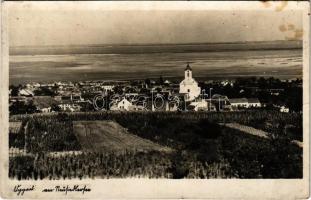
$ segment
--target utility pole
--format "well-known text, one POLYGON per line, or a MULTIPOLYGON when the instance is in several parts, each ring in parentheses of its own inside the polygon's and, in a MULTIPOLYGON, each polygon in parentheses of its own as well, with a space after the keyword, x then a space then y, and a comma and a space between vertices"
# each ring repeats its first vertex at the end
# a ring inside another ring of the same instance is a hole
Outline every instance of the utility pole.
POLYGON ((205 100, 205 89, 203 89, 202 92, 203 100, 205 100))
POLYGON ((210 112, 211 110, 211 90, 214 88, 209 88, 210 98, 210 103, 209 108, 210 106, 210 112))
POLYGON ((220 110, 220 96, 219 98, 219 112, 220 110))
POLYGON ((153 90, 154 88, 151 89, 152 97, 152 105, 151 110, 154 111, 153 97, 153 90))
POLYGON ((187 111, 186 105, 186 101, 188 97, 188 94, 185 94, 184 103, 185 101, 185 111, 187 111))

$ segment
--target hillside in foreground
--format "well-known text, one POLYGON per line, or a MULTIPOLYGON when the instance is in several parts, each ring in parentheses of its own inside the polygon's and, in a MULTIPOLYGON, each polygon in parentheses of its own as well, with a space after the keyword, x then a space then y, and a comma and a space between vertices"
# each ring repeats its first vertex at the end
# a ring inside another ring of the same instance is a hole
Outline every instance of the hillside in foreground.
MULTIPOLYGON (((109 113, 105 112, 39 115, 27 115, 11 117, 12 121, 22 121, 23 127, 28 121, 27 134, 27 155, 18 155, 10 157, 10 169, 9 174, 10 178, 24 179, 99 178, 128 178, 132 177, 151 178, 302 178, 302 148, 292 143, 291 140, 301 134, 302 118, 300 114, 278 113, 271 111, 254 111, 252 112, 217 113, 109 113), (270 135, 266 138, 246 134, 237 129, 233 129, 218 123, 230 123, 235 122, 269 131, 270 135), (64 152, 69 151, 82 151, 82 154, 68 154, 64 156, 52 157, 47 153, 56 151, 64 152), (120 153, 118 145, 125 147, 146 147, 149 151, 124 151, 120 153), (80 126, 78 139, 75 135, 74 123, 81 124, 82 120, 89 131, 80 126), (159 151, 160 145, 174 149, 174 151, 159 151), (126 133, 119 132, 121 126, 127 129, 126 133), (80 136, 86 143, 79 141, 80 136), (98 141, 95 140, 98 135, 98 141), (286 127, 290 125, 290 129, 286 127)), ((25 146, 20 142, 9 142, 13 144, 21 144, 21 149, 25 146)), ((16 141, 25 137, 15 137, 16 141)))

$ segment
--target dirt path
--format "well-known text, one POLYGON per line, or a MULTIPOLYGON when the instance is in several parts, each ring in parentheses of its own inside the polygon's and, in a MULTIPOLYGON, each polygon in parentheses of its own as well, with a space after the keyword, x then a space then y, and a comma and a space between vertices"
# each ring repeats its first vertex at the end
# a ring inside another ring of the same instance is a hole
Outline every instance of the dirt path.
MULTIPOLYGON (((220 125, 225 125, 226 127, 238 130, 244 133, 256 136, 263 138, 269 139, 269 133, 252 127, 244 125, 237 123, 225 123, 227 124, 220 123, 220 125)), ((303 143, 299 141, 295 140, 293 140, 292 143, 302 148, 303 147, 303 143)))
POLYGON ((137 136, 128 132, 126 129, 117 123, 112 121, 74 121, 73 125, 74 133, 77 137, 83 149, 94 151, 113 151, 118 152, 126 150, 145 151, 150 151, 154 150, 159 151, 171 151, 171 149, 167 147, 162 146, 151 141, 137 136))

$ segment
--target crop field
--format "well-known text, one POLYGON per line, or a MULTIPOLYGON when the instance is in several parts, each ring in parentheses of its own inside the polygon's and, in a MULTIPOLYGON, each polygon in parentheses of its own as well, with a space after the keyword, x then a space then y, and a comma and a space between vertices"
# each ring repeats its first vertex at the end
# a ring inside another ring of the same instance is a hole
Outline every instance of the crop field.
POLYGON ((137 113, 115 113, 103 112, 81 113, 62 113, 46 115, 31 115, 15 116, 13 121, 21 121, 25 130, 25 137, 15 139, 13 144, 10 140, 10 147, 25 147, 27 155, 10 157, 9 177, 13 178, 22 179, 111 178, 137 177, 150 178, 302 178, 302 148, 292 141, 299 139, 302 143, 302 118, 301 114, 278 113, 270 111, 257 111, 255 112, 204 113, 137 113), (78 154, 68 154, 63 152, 82 152, 78 154), (48 156, 56 151, 58 156, 48 156), (265 131, 265 137, 260 137, 265 131))
POLYGON ((141 138, 135 135, 131 134, 123 127, 117 123, 113 121, 73 121, 73 129, 74 133, 78 140, 83 150, 87 151, 100 152, 107 152, 111 151, 113 152, 136 151, 153 151, 151 150, 160 151, 170 151, 170 148, 164 147, 149 140, 141 138))

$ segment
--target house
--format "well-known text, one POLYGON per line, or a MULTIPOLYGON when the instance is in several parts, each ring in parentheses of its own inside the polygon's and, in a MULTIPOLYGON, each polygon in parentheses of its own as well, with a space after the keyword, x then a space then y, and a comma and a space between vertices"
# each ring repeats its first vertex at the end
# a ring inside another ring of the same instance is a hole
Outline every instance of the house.
POLYGON ((124 96, 129 99, 134 99, 139 96, 139 93, 125 93, 124 96))
POLYGON ((58 105, 61 110, 61 111, 68 112, 76 112, 81 110, 81 106, 77 104, 73 103, 62 103, 58 105))
POLYGON ((286 106, 281 106, 280 108, 280 112, 288 113, 289 112, 289 108, 285 107, 286 106))
POLYGON ((218 100, 222 101, 226 101, 229 102, 229 100, 227 96, 219 94, 215 94, 212 96, 212 100, 215 101, 220 101, 218 100))
POLYGON ((199 96, 201 92, 201 88, 199 87, 197 82, 192 77, 192 70, 188 63, 184 73, 185 77, 183 81, 181 81, 180 86, 179 93, 184 94, 185 96, 185 100, 188 101, 192 101, 199 96))
POLYGON ((190 105, 189 104, 191 110, 196 111, 204 110, 208 110, 209 106, 209 104, 206 100, 202 99, 203 100, 191 102, 190 105))
MULTIPOLYGON (((211 99, 211 102, 214 106, 215 104, 215 109, 220 111, 221 110, 231 110, 230 105, 231 107, 229 100, 227 96, 219 94, 214 94, 211 99)), ((208 98, 207 100, 209 100, 208 98)))
POLYGON ((109 110, 114 111, 118 111, 119 110, 117 106, 117 103, 113 102, 112 101, 109 105, 109 110))
POLYGON ((169 102, 167 100, 166 105, 166 106, 165 110, 168 111, 178 111, 178 104, 179 106, 178 102, 173 101, 169 102))
POLYGON ((257 108, 262 107, 262 105, 260 101, 259 102, 258 98, 231 98, 233 99, 229 99, 230 104, 231 108, 257 108))
POLYGON ((34 95, 33 91, 32 91, 28 89, 22 89, 18 92, 19 96, 28 96, 29 97, 34 96, 34 95))
POLYGON ((257 99, 259 98, 248 98, 247 101, 248 99, 248 103, 249 105, 247 106, 255 108, 254 107, 260 108, 258 107, 262 107, 261 102, 257 99))
POLYGON ((228 85, 232 87, 234 85, 232 81, 226 80, 222 81, 221 84, 223 86, 227 86, 228 85))
POLYGON ((70 96, 71 101, 76 102, 84 101, 85 100, 81 97, 81 93, 72 93, 70 96))
POLYGON ((164 83, 164 84, 169 85, 171 82, 169 80, 165 80, 164 83))
MULTIPOLYGON (((81 98, 81 96, 63 96, 62 95, 61 100, 58 105, 61 111, 68 112, 76 112, 81 110, 82 106, 81 107, 80 103, 85 102, 84 99, 81 98)), ((59 99, 58 97, 57 99, 59 99)))
POLYGON ((60 102, 62 100, 62 96, 54 96, 54 98, 55 100, 60 102))
POLYGON ((125 98, 124 98, 119 102, 118 101, 117 105, 118 110, 123 110, 128 111, 133 110, 133 104, 125 98))
POLYGON ((191 111, 217 111, 216 107, 214 103, 210 103, 209 100, 199 100, 201 101, 196 101, 192 102, 188 105, 186 110, 191 111))
POLYGON ((229 99, 229 104, 230 102, 231 107, 236 108, 248 108, 249 106, 249 104, 247 98, 231 98, 233 99, 229 99))
POLYGON ((112 91, 114 87, 113 85, 103 85, 100 87, 106 91, 112 91))
POLYGON ((48 113, 52 111, 51 108, 52 107, 48 107, 46 108, 42 108, 39 110, 43 113, 48 113))
POLYGON ((131 110, 136 111, 146 111, 146 108, 142 105, 133 105, 131 108, 131 110))

